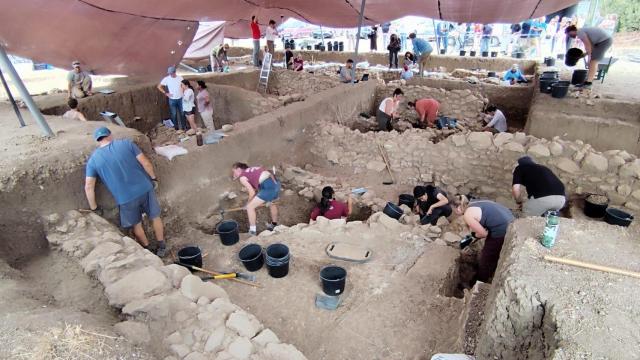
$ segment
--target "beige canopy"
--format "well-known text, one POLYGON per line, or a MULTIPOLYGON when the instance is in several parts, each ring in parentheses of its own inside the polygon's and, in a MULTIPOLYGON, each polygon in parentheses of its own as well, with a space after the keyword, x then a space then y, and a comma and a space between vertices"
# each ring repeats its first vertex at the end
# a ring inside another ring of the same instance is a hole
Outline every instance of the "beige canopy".
MULTIPOLYGON (((10 53, 68 68, 73 60, 79 59, 87 70, 102 74, 110 73, 133 75, 155 74, 162 75, 168 65, 177 63, 182 58, 193 39, 200 21, 224 20, 230 22, 224 32, 235 37, 250 35, 247 21, 255 14, 263 25, 270 19, 280 20, 281 16, 296 18, 310 23, 333 27, 357 27, 360 0, 183 0, 23 0, 6 4, 0 12, 0 41, 10 53)), ((423 16, 457 22, 494 23, 510 23, 545 15, 575 4, 576 0, 366 0, 365 24, 369 25, 381 23, 409 15, 423 16)))

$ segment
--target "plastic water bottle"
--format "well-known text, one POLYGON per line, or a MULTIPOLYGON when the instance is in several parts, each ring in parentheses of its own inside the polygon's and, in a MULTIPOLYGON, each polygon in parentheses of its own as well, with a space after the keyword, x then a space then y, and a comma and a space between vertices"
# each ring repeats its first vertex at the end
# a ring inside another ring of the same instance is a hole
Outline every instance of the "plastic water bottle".
POLYGON ((541 237, 541 244, 547 248, 552 248, 555 244, 559 226, 559 222, 558 213, 555 211, 548 211, 546 215, 546 222, 545 227, 543 233, 541 237))

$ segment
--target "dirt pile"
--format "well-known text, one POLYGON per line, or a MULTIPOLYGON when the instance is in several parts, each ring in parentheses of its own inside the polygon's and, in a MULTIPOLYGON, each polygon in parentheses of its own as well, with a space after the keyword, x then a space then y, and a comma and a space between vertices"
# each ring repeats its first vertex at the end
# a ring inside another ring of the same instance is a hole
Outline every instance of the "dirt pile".
POLYGON ((295 94, 299 94, 298 97, 307 97, 337 86, 341 83, 337 75, 326 76, 332 72, 328 71, 321 73, 311 73, 304 71, 299 72, 288 70, 276 70, 271 72, 270 84, 270 88, 272 92, 282 96, 295 94))
POLYGON ((115 325, 115 329, 134 343, 147 345, 161 357, 169 354, 189 360, 202 359, 214 354, 219 358, 230 359, 247 359, 252 356, 259 359, 305 359, 303 355, 291 345, 283 344, 253 316, 230 302, 227 293, 220 287, 210 282, 204 282, 179 265, 164 265, 159 258, 143 248, 133 240, 120 234, 116 227, 94 214, 83 215, 76 211, 70 211, 63 216, 54 214, 47 217, 48 229, 47 238, 54 250, 63 252, 77 258, 86 273, 97 278, 103 284, 110 305, 121 308, 126 320, 115 325))

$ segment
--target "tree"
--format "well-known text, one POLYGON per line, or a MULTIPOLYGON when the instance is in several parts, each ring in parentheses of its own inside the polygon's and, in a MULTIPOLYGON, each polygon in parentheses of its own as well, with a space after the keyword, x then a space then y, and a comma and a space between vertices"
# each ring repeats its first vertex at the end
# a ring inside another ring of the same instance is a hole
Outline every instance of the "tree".
POLYGON ((640 1, 636 0, 605 0, 602 4, 601 13, 606 14, 618 14, 618 22, 617 31, 640 31, 640 1))

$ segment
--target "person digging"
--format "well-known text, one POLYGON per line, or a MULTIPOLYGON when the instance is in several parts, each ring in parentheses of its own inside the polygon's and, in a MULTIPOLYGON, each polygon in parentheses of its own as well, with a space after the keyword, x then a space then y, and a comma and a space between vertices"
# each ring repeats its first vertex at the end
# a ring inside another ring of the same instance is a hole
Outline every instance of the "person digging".
POLYGON ((257 221, 256 209, 263 204, 269 206, 272 222, 267 225, 267 230, 272 230, 277 226, 278 214, 277 206, 272 202, 278 199, 281 186, 273 174, 261 167, 248 167, 246 163, 237 162, 232 165, 232 173, 234 180, 238 180, 247 190, 249 197, 246 207, 247 214, 249 222, 249 234, 253 235, 257 235, 256 221, 257 221))
POLYGON ((418 186, 414 187, 413 193, 416 200, 416 208, 413 210, 420 215, 420 223, 423 225, 436 225, 439 218, 442 217, 448 218, 452 213, 452 208, 449 202, 446 192, 432 185, 427 185, 425 186, 418 186))
POLYGON ((115 199, 119 209, 121 226, 126 229, 132 228, 136 239, 145 249, 149 249, 149 242, 142 225, 142 214, 146 213, 151 222, 158 243, 156 255, 163 258, 166 253, 166 246, 163 223, 160 217, 161 211, 155 192, 158 182, 152 163, 141 151, 137 145, 128 139, 114 140, 110 130, 104 126, 94 130, 93 139, 98 142, 99 146, 91 155, 86 166, 85 193, 91 210, 102 216, 102 209, 98 206, 95 195, 96 178, 100 178, 115 199))

